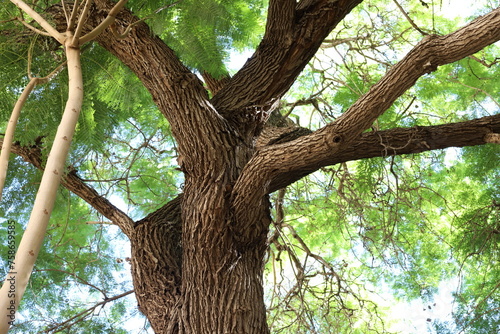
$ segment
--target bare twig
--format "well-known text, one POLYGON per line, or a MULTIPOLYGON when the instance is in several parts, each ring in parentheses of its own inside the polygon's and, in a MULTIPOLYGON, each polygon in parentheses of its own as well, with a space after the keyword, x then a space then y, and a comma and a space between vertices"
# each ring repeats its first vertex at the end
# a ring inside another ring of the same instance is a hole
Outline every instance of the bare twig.
POLYGON ((484 60, 477 57, 473 55, 471 55, 467 58, 469 58, 476 61, 484 66, 488 68, 490 68, 495 65, 499 63, 500 58, 495 58, 495 60, 490 63, 488 63, 484 60))
POLYGON ((70 31, 74 30, 74 27, 76 23, 76 20, 78 12, 79 4, 80 0, 75 0, 73 4, 73 7, 71 15, 69 19, 68 24, 67 30, 70 31))
POLYGON ((78 23, 75 30, 71 44, 75 46, 79 45, 78 41, 80 37, 83 27, 88 15, 90 8, 91 3, 92 5, 92 0, 86 0, 84 9, 83 10, 79 17, 78 23))
POLYGON ((52 332, 52 331, 56 332, 62 331, 73 326, 73 325, 89 315, 98 307, 103 306, 107 303, 121 298, 133 293, 135 290, 130 290, 128 291, 110 298, 107 298, 91 307, 79 313, 63 322, 56 325, 46 330, 46 332, 52 332))
POLYGON ((28 23, 22 18, 17 18, 17 20, 23 24, 25 26, 36 33, 41 35, 48 36, 52 36, 51 34, 45 31, 39 29, 33 26, 28 23))
POLYGON ((66 20, 67 26, 69 26, 70 18, 68 14, 68 13, 65 2, 63 1, 65 0, 61 0, 61 3, 63 10, 66 20))
POLYGON ((425 32, 417 26, 415 22, 413 21, 402 7, 398 2, 397 0, 393 0, 393 1, 401 12, 412 26, 417 31, 424 36, 425 36, 429 34, 425 32))

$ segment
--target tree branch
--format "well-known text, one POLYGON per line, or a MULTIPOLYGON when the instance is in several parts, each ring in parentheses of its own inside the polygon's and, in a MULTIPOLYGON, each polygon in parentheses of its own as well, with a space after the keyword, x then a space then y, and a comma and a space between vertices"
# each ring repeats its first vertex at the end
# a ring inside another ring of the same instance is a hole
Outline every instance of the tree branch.
MULTIPOLYGON (((116 207, 104 197, 98 194, 96 190, 88 185, 77 175, 76 170, 73 169, 63 175, 61 182, 63 186, 84 200, 100 213, 116 225, 130 238, 133 233, 133 220, 122 211, 116 207)), ((41 170, 44 169, 41 151, 38 147, 24 147, 14 143, 11 150, 15 154, 21 156, 25 161, 30 163, 37 168, 41 170)), ((4 142, 1 138, 0 142, 4 142)))
MULTIPOLYGON (((313 166, 299 171, 293 171, 271 181, 268 194, 278 190, 291 184, 322 167, 352 161, 377 157, 383 157, 407 154, 415 154, 428 151, 453 147, 461 147, 482 145, 490 143, 500 144, 492 139, 500 137, 500 114, 468 121, 432 126, 421 126, 409 128, 395 128, 389 130, 363 133, 352 145, 327 158, 322 164, 313 166)), ((156 221, 161 219, 177 226, 174 228, 180 231, 181 227, 181 212, 182 194, 176 198, 148 216, 137 222, 138 226, 147 221, 156 221)), ((267 142, 286 140, 288 132, 292 136, 298 135, 302 137, 311 132, 306 129, 302 128, 274 128, 279 130, 268 135, 267 139, 261 139, 261 147, 276 145, 267 142)), ((300 146, 301 138, 294 141, 300 146)))
POLYGON ((416 30, 421 34, 424 36, 428 35, 429 34, 423 31, 423 30, 419 28, 406 12, 402 6, 401 6, 397 0, 393 0, 393 1, 403 15, 415 30, 416 30))
POLYGON ((72 327, 76 323, 82 320, 91 314, 94 310, 100 306, 103 306, 109 302, 122 298, 130 294, 134 293, 134 290, 131 290, 109 298, 107 298, 100 302, 85 310, 80 312, 72 317, 68 319, 63 322, 57 324, 46 330, 45 332, 59 332, 72 327))
POLYGON ((296 0, 270 0, 268 8, 268 17, 266 25, 265 34, 263 40, 267 43, 274 44, 275 42, 277 46, 287 47, 292 43, 293 33, 295 22, 295 14, 296 0))
POLYGON ((1 145, 0 162, 0 201, 1 199, 7 173, 9 157, 14 136, 15 129, 22 109, 29 96, 36 85, 47 83, 56 75, 60 72, 67 62, 66 61, 60 65, 48 75, 42 78, 36 77, 32 77, 31 72, 31 51, 28 54, 28 76, 31 80, 24 89, 21 95, 16 102, 8 122, 3 141, 1 145))
MULTIPOLYGON (((178 144, 179 152, 183 157, 185 166, 191 165, 195 169, 199 167, 200 155, 191 163, 190 159, 196 154, 208 151, 207 147, 213 147, 214 143, 208 138, 199 135, 199 130, 206 133, 231 132, 226 123, 210 104, 208 94, 201 80, 180 62, 174 51, 167 46, 159 37, 154 35, 145 22, 139 22, 133 26, 126 38, 117 40, 110 29, 103 31, 96 39, 100 45, 117 57, 135 73, 151 94, 155 103, 171 125, 173 134, 178 144), (189 141, 199 146, 183 145, 189 141), (187 152, 187 150, 195 151, 199 153, 187 152)), ((96 9, 91 18, 95 21, 100 20, 108 11, 112 3, 105 0, 98 0, 96 4, 96 9)), ((117 17, 117 25, 128 26, 139 21, 130 11, 123 9, 117 17)), ((206 160, 210 162, 214 160, 206 160)))
POLYGON ((459 147, 481 145, 491 142, 491 137, 500 135, 500 115, 496 115, 465 122, 423 127, 405 128, 398 128, 385 131, 369 132, 363 134, 349 146, 327 155, 320 160, 315 161, 299 169, 295 165, 304 163, 304 158, 294 155, 295 160, 285 159, 283 154, 277 152, 290 151, 289 148, 302 145, 302 141, 308 142, 308 138, 315 135, 304 136, 291 142, 276 145, 258 151, 234 187, 232 195, 232 201, 237 223, 235 228, 242 236, 249 235, 256 228, 253 224, 261 224, 253 219, 253 214, 265 195, 287 186, 322 167, 355 160, 415 153, 451 147, 459 147), (280 173, 274 173, 280 167, 280 173), (270 175, 274 177, 266 179, 270 175))
MULTIPOLYGON (((100 34, 115 21, 117 15, 124 7, 128 0, 120 0, 108 13, 106 17, 98 26, 93 29, 87 34, 78 39, 79 46, 89 41, 93 40, 100 34)), ((80 21, 77 27, 77 32, 82 29, 84 23, 80 21)), ((78 38, 79 34, 75 34, 75 38, 78 38)))
MULTIPOLYGON (((432 126, 420 126, 409 128, 395 128, 389 130, 363 133, 352 145, 326 158, 320 165, 312 166, 303 170, 290 172, 272 180, 269 192, 273 192, 286 186, 322 167, 351 161, 377 157, 383 157, 407 154, 413 154, 451 147, 461 147, 482 145, 495 142, 491 138, 500 136, 500 114, 486 117, 468 121, 432 126)), ((300 138, 296 141, 300 146, 300 138)))
POLYGON ((500 7, 487 14, 476 19, 464 27, 446 36, 427 36, 397 64, 392 67, 386 75, 334 122, 312 134, 293 141, 263 149, 257 152, 249 162, 241 174, 233 189, 232 199, 239 227, 247 230, 255 223, 252 219, 252 212, 256 212, 263 197, 272 190, 270 184, 281 183, 275 180, 287 179, 287 175, 295 174, 304 176, 321 167, 329 164, 335 155, 351 146, 364 130, 368 129, 379 116, 392 105, 397 98, 414 85, 418 78, 425 74, 436 70, 438 66, 454 62, 475 53, 500 39, 500 7))
POLYGON ((270 106, 272 101, 279 98, 288 90, 302 70, 320 47, 322 42, 332 30, 361 0, 340 0, 336 1, 319 0, 315 1, 301 1, 291 14, 290 7, 294 1, 274 1, 270 2, 265 36, 256 51, 239 72, 235 74, 230 83, 223 88, 212 100, 213 105, 225 117, 238 119, 239 114, 245 113, 245 108, 256 106, 270 106), (289 21, 293 17, 293 22, 289 21))
MULTIPOLYGON (((84 22, 86 21, 89 14, 91 4, 92 0, 86 0, 85 3, 82 13, 80 13, 79 17, 78 22, 74 31, 74 35, 72 36, 72 40, 71 44, 75 46, 79 45, 78 41, 80 38, 82 31, 84 27, 84 22)), ((76 12, 76 10, 73 11, 76 12)))
POLYGON ((45 36, 52 37, 52 35, 47 32, 36 28, 28 23, 23 19, 21 18, 17 18, 17 20, 21 22, 23 25, 37 34, 39 34, 45 36))
MULTIPOLYGON (((75 0, 72 7, 73 7, 69 19, 68 18, 67 12, 64 10, 67 26, 67 30, 72 31, 74 30, 75 26, 77 23, 77 16, 81 5, 80 0, 75 0)), ((63 3, 62 2, 63 8, 64 9, 65 8, 65 4, 63 3)))

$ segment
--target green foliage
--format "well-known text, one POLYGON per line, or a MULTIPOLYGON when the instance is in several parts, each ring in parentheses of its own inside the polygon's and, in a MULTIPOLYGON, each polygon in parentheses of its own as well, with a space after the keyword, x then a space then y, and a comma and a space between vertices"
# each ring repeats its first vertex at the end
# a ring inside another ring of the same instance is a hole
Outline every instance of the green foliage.
MULTIPOLYGON (((116 257, 122 257, 123 249, 117 249, 115 243, 124 242, 123 236, 118 236, 103 224, 92 224, 100 218, 80 199, 64 190, 59 193, 43 248, 40 253, 19 313, 19 318, 12 330, 13 333, 34 332, 42 327, 51 328, 69 319, 104 299, 124 292, 131 289, 130 281, 117 278, 130 270, 129 266, 116 261, 116 257), (61 305, 61 307, 47 307, 47 305, 61 305)), ((120 323, 130 312, 122 312, 126 302, 121 300, 100 307, 102 314, 90 312, 92 318, 81 321, 70 322, 71 333, 127 333, 120 323)), ((27 218, 22 218, 11 215, 8 218, 15 221, 17 242, 18 245, 27 218)), ((5 255, 7 244, 2 243, 0 250, 5 255)), ((5 229, 2 222, 2 233, 5 229)), ((6 274, 5 269, 1 275, 6 274)))
MULTIPOLYGON (((492 328, 498 328, 498 274, 496 268, 499 240, 496 233, 500 219, 497 206, 500 186, 498 145, 486 146, 392 158, 378 158, 349 163, 319 172, 289 187, 286 200, 286 218, 306 244, 335 268, 343 283, 354 286, 352 277, 364 277, 365 287, 345 294, 344 299, 355 296, 363 300, 376 300, 380 297, 391 302, 379 302, 376 309, 369 306, 358 307, 354 314, 341 316, 335 322, 347 323, 351 320, 377 314, 384 320, 369 322, 379 331, 392 329, 390 314, 402 303, 418 300, 433 304, 438 296, 440 284, 460 277, 461 285, 452 287, 457 305, 453 310, 453 318, 434 319, 427 324, 439 333, 456 333, 460 330, 477 333, 491 333, 492 328), (324 227, 319 224, 326 215, 330 217, 324 227), (348 264, 346 269, 340 269, 340 258, 348 264)), ((283 104, 300 125, 317 129, 340 116, 362 94, 408 51, 408 43, 416 44, 421 38, 400 15, 397 9, 385 11, 395 2, 378 1, 358 8, 351 14, 352 18, 335 32, 335 38, 346 41, 323 49, 299 78, 283 104)), ((500 68, 495 62, 499 47, 494 45, 469 58, 446 66, 424 77, 377 120, 373 129, 385 129, 452 122, 490 115, 496 112, 500 96, 497 72, 500 68)), ((417 25, 430 32, 447 33, 456 29, 465 20, 440 18, 434 5, 434 16, 426 15, 421 1, 399 2, 411 13, 417 25)), ((323 295, 303 289, 300 293, 281 294, 283 298, 296 298, 302 302, 301 307, 291 308, 296 314, 308 304, 315 312, 308 327, 317 329, 316 323, 329 323, 328 316, 322 315, 320 310, 333 308, 315 303, 323 295)), ((290 317, 286 322, 283 318, 279 328, 294 328, 286 333, 305 327, 304 322, 295 321, 290 317)), ((295 243, 290 246, 290 251, 304 256, 303 247, 295 243)), ((299 275, 287 285, 302 284, 299 275)), ((332 332, 355 332, 352 328, 332 332)), ((318 332, 329 332, 324 326, 318 332)), ((332 295, 336 291, 324 289, 332 295)))
POLYGON ((147 21, 156 33, 162 37, 170 47, 174 49, 186 65, 200 72, 207 72, 216 78, 227 75, 226 63, 231 49, 242 50, 256 46, 262 33, 263 23, 262 15, 263 11, 263 1, 255 0, 250 1, 206 0, 199 1, 193 0, 176 1, 169 3, 139 0, 130 3, 130 8, 143 16, 150 17, 147 21))

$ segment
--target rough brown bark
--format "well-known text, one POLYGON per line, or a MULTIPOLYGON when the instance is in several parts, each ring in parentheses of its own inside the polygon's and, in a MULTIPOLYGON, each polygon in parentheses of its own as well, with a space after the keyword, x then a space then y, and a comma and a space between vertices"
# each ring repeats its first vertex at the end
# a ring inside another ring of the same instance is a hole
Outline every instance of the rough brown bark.
POLYGON ((132 273, 137 301, 139 309, 149 318, 152 327, 156 333, 175 333, 179 331, 179 314, 180 310, 182 254, 181 239, 181 195, 158 210, 136 223, 134 236, 130 238, 132 249, 132 273))
POLYGON ((274 0, 269 3, 268 17, 265 35, 256 51, 243 67, 219 93, 212 99, 212 103, 222 115, 237 122, 241 122, 249 108, 260 108, 267 111, 272 105, 273 100, 279 99, 291 86, 299 74, 316 52, 322 42, 339 22, 357 5, 363 0, 339 0, 335 1, 321 0, 302 1, 298 3, 293 0, 274 0))
MULTIPOLYGON (((500 114, 468 121, 431 126, 420 126, 409 128, 395 128, 390 130, 365 132, 348 147, 331 156, 325 165, 333 165, 345 162, 377 157, 382 157, 407 154, 415 154, 428 151, 453 147, 462 147, 482 145, 490 143, 489 136, 500 133, 500 114)), ((71 171, 63 177, 62 185, 87 202, 98 211, 117 225, 122 225, 118 221, 122 220, 128 224, 133 224, 131 219, 101 196, 78 177, 76 171, 71 171)), ((174 222, 180 226, 180 206, 182 195, 136 223, 135 227, 149 221, 157 221, 162 220, 170 224, 174 222)), ((274 131, 270 128, 261 139, 262 143, 259 149, 265 146, 279 144, 282 139, 285 143, 287 138, 293 140, 311 133, 306 129, 278 128, 282 130, 274 131)), ((38 147, 24 147, 14 144, 11 152, 20 156, 38 169, 43 170, 41 153, 38 147)), ((295 174, 291 173, 285 175, 280 179, 276 179, 270 186, 270 193, 289 185, 311 172, 318 170, 323 165, 317 165, 310 169, 305 169, 295 174)), ((181 229, 179 227, 175 229, 179 234, 176 238, 180 238, 181 229)))
MULTIPOLYGON (((179 333, 267 333, 262 285, 262 268, 268 227, 270 223, 269 202, 265 195, 260 198, 261 207, 252 213, 253 224, 251 229, 240 229, 230 204, 232 188, 243 168, 254 153, 253 138, 262 127, 267 117, 268 102, 265 107, 255 106, 256 98, 239 92, 240 100, 247 102, 236 107, 244 119, 223 119, 224 110, 237 110, 221 99, 217 104, 211 101, 201 82, 180 63, 173 52, 160 39, 153 36, 146 24, 138 23, 126 38, 117 42, 109 32, 100 36, 99 43, 117 56, 136 73, 151 93, 155 102, 170 123, 179 148, 179 164, 185 175, 185 184, 182 209, 182 252, 179 333)), ((319 6, 316 19, 324 36, 350 11, 349 7, 336 11, 325 1, 319 6), (322 22, 328 15, 329 21, 322 22)), ((284 70, 294 72, 281 78, 276 90, 280 94, 285 92, 314 52, 301 46, 295 48, 295 55, 301 55, 303 65, 292 58, 284 70)), ((268 34, 273 43, 264 42, 262 56, 274 58, 272 53, 284 53, 278 46, 291 41, 289 34, 282 42, 273 37, 277 31, 268 34)), ((222 92, 224 88, 236 83, 245 84, 240 78, 225 84, 223 89, 220 81, 214 82, 207 80, 210 90, 222 92)), ((137 21, 129 12, 123 12, 118 21, 126 24, 137 21)), ((283 76, 272 68, 276 62, 266 65, 269 71, 261 67, 255 74, 262 70, 270 76, 283 76)), ((147 272, 149 262, 137 261, 134 273, 147 272)), ((176 327, 163 327, 160 321, 152 320, 158 332, 172 332, 176 327)), ((274 16, 270 21, 279 20, 283 16, 277 10, 282 2, 277 1, 272 4, 274 16)), ((105 13, 109 8, 109 3, 97 1, 96 13, 105 13)), ((286 1, 289 14, 293 16, 295 1, 286 1)), ((287 17, 289 27, 295 26, 297 36, 299 27, 292 23, 294 17, 287 17)), ((265 91, 255 82, 251 91, 265 91)), ((259 64, 264 64, 268 60, 257 57, 259 64)), ((280 29, 278 24, 274 27, 270 24, 269 30, 280 29)), ((142 290, 159 291, 151 286, 142 290)), ((292 50, 280 56, 290 57, 292 50)), ((144 304, 140 309, 151 312, 144 304)), ((137 288, 141 288, 138 280, 134 279, 137 288)), ((313 15, 306 20, 311 25, 313 15)), ((150 313, 147 317, 159 317, 150 313)), ((311 34, 313 30, 301 34, 311 34)), ((268 98, 261 96, 260 100, 268 98)))
MULTIPOLYGON (((273 180, 268 188, 272 192, 287 186, 305 176, 325 166, 351 161, 377 157, 382 157, 407 154, 412 154, 452 147, 460 147, 482 145, 489 143, 488 138, 489 134, 500 133, 500 115, 495 115, 468 121, 431 126, 420 126, 409 128, 398 128, 382 131, 372 131, 363 133, 350 145, 327 157, 320 164, 312 165, 306 168, 281 175, 273 180)), ((300 144, 300 137, 296 142, 300 144)))
POLYGON ((217 78, 214 77, 210 74, 206 72, 203 72, 202 75, 204 81, 206 85, 206 88, 211 92, 212 96, 215 95, 230 82, 230 77, 228 76, 224 76, 217 78))

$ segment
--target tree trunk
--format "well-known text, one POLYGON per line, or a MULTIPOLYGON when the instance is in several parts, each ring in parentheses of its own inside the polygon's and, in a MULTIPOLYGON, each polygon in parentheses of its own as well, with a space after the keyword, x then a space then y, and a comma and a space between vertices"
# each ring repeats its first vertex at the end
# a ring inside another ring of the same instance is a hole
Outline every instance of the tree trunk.
POLYGON ((131 238, 133 253, 133 278, 140 309, 149 319, 156 333, 268 333, 263 293, 262 275, 268 228, 271 221, 267 196, 263 198, 260 210, 251 213, 258 227, 249 230, 237 229, 231 204, 232 186, 249 156, 250 146, 245 150, 233 148, 243 145, 230 144, 241 140, 226 133, 215 137, 208 142, 215 145, 204 150, 197 164, 189 161, 181 163, 187 172, 183 195, 153 214, 136 223, 135 235, 131 238), (182 234, 180 228, 179 217, 182 217, 182 234))
MULTIPOLYGON (((135 224, 133 231, 125 230, 132 243, 133 280, 140 310, 147 316, 156 333, 267 333, 262 278, 268 228, 271 222, 268 193, 334 161, 360 140, 380 140, 380 133, 373 135, 361 135, 384 110, 422 75, 473 52, 498 39, 498 13, 479 20, 460 32, 457 44, 455 35, 427 38, 339 119, 330 125, 313 133, 285 143, 270 138, 255 152, 255 138, 263 127, 272 105, 285 93, 326 36, 360 0, 310 1, 271 0, 265 36, 256 53, 234 77, 208 83, 214 95, 211 100, 199 79, 182 64, 171 49, 128 11, 120 13, 117 26, 122 27, 135 23, 126 39, 116 40, 108 30, 97 39, 101 45, 116 56, 138 76, 169 123, 178 146, 178 164, 186 176, 183 196, 135 224), (486 31, 476 45, 463 36, 478 36, 478 28, 486 31), (493 21, 493 28, 481 29, 493 21), (473 46, 466 49, 462 40, 473 46)), ((104 0, 95 1, 95 20, 107 13, 111 4, 104 0)), ((429 144, 422 139, 419 143, 424 151, 429 144)))
POLYGON ((270 222, 269 203, 266 198, 262 198, 262 206, 251 214, 254 222, 252 230, 241 229, 232 208, 233 186, 253 153, 252 136, 244 138, 212 109, 201 103, 196 103, 196 99, 191 99, 191 105, 184 110, 189 110, 191 116, 188 120, 192 127, 180 126, 181 132, 177 135, 181 159, 179 163, 185 174, 185 183, 182 206, 182 281, 181 288, 180 333, 268 333, 266 321, 262 282, 263 262, 266 247, 267 233, 270 222), (195 136, 197 140, 184 140, 195 136))
MULTIPOLYGON (((186 183, 183 207, 183 244, 181 333, 268 333, 266 319, 262 283, 263 261, 266 244, 266 229, 257 233, 250 244, 241 241, 232 229, 233 221, 227 189, 228 185, 213 179, 186 183)), ((263 206, 257 217, 263 220, 263 225, 268 226, 269 220, 266 206, 263 206)))

